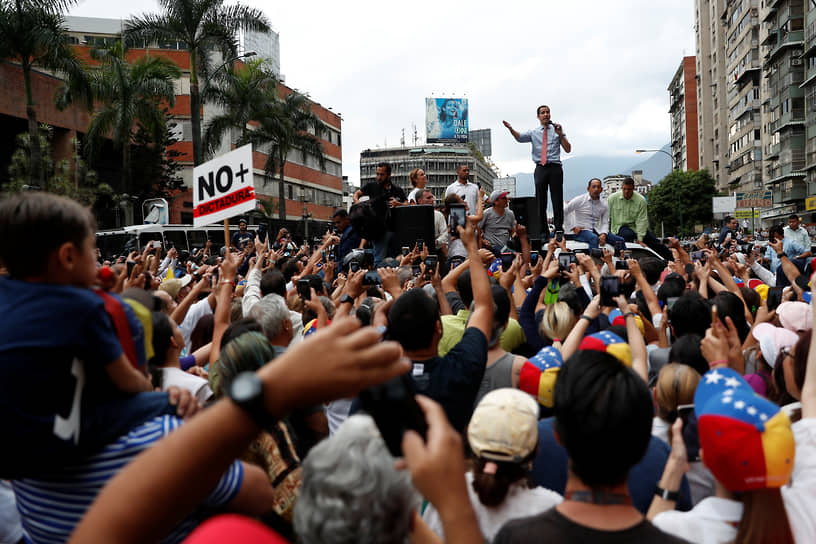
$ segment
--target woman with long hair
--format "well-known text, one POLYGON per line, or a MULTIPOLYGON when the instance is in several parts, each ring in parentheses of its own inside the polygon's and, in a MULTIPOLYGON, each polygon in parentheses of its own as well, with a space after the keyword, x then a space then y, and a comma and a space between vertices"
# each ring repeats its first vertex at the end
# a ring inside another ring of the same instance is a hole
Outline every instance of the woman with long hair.
POLYGON ((425 187, 428 181, 428 179, 424 169, 420 168, 414 168, 409 174, 409 180, 413 188, 407 198, 408 204, 417 204, 417 199, 421 192, 425 187))

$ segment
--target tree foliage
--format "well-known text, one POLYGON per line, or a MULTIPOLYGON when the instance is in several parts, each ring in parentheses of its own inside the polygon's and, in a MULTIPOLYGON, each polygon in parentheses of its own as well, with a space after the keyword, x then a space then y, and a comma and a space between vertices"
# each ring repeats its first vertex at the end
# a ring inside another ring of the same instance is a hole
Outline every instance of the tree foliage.
MULTIPOLYGON (((49 192, 71 198, 87 206, 93 206, 100 200, 111 199, 115 196, 112 188, 107 183, 99 183, 95 172, 89 168, 77 151, 76 141, 72 140, 73 155, 71 160, 65 159, 55 163, 51 157, 51 140, 53 129, 46 125, 40 125, 38 134, 40 147, 42 154, 37 170, 47 177, 49 192)), ((30 158, 30 139, 28 133, 23 133, 17 136, 18 147, 12 155, 9 171, 10 180, 3 186, 3 192, 15 192, 44 189, 37 182, 30 158)))
POLYGON ((194 163, 198 166, 202 161, 200 115, 201 100, 199 77, 203 77, 206 83, 208 76, 208 62, 210 54, 218 51, 224 60, 236 57, 238 49, 238 33, 244 31, 266 32, 270 30, 269 22, 262 11, 237 4, 225 5, 224 0, 159 0, 161 13, 144 15, 131 18, 125 24, 126 40, 131 44, 140 42, 157 43, 178 41, 183 43, 189 54, 190 64, 190 81, 191 121, 193 136, 194 163))
POLYGON ((697 171, 673 171, 668 175, 648 193, 648 214, 651 227, 656 232, 660 232, 661 221, 667 234, 693 234, 695 224, 709 224, 713 219, 712 198, 716 194, 715 181, 705 169, 697 171))
POLYGON ((77 90, 87 87, 82 63, 78 59, 71 48, 68 34, 64 22, 63 11, 76 4, 76 0, 0 0, 0 59, 7 59, 20 65, 23 75, 26 109, 28 124, 29 143, 28 147, 31 174, 39 186, 47 189, 49 180, 45 172, 40 170, 42 150, 39 146, 38 125, 31 72, 36 66, 54 71, 66 77, 68 87, 77 90))

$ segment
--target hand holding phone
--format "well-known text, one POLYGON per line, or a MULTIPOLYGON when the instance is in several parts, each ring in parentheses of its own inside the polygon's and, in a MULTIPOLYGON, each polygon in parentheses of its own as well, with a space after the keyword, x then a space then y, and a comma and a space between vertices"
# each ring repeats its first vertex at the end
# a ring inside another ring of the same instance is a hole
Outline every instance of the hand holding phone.
POLYGON ((308 279, 299 279, 297 285, 297 291, 299 296, 304 300, 311 300, 311 287, 310 283, 308 279))
POLYGON ((381 385, 370 388, 360 393, 361 408, 372 416, 391 454, 395 457, 402 457, 402 437, 406 430, 415 430, 425 441, 427 433, 427 425, 423 413, 414 396, 415 392, 412 378, 405 373, 381 385))
POLYGON ((602 306, 612 307, 616 305, 614 299, 620 295, 620 278, 617 276, 602 276, 599 290, 601 307, 602 306))

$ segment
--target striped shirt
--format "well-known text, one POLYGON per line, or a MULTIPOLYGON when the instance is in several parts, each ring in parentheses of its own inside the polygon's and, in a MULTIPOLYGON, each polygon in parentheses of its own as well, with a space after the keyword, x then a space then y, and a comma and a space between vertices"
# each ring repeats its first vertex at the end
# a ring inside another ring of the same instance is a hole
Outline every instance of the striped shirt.
MULTIPOLYGON (((35 544, 44 543, 62 543, 68 540, 72 532, 105 484, 140 453, 171 432, 181 426, 182 420, 172 416, 160 416, 136 428, 80 463, 65 466, 53 474, 39 478, 15 480, 12 484, 28 542, 35 544)), ((205 517, 205 508, 213 508, 229 503, 237 494, 243 481, 243 465, 236 460, 229 468, 196 512, 189 515, 176 526, 162 541, 169 543, 181 542, 205 517)))

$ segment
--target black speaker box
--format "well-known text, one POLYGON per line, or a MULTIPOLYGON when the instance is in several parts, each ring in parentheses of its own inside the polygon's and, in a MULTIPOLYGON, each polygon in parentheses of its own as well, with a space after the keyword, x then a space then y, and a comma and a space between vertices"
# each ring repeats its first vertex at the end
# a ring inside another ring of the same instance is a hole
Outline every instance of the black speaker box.
POLYGON ((510 200, 510 208, 513 212, 518 223, 526 226, 529 238, 539 238, 541 231, 541 223, 538 211, 538 204, 535 197, 522 197, 520 198, 514 198, 510 200))
POLYGON ((432 251, 435 247, 434 212, 434 207, 430 205, 412 205, 410 206, 402 206, 390 209, 394 219, 395 237, 394 246, 397 251, 402 247, 409 246, 412 250, 418 239, 423 239, 432 251))

